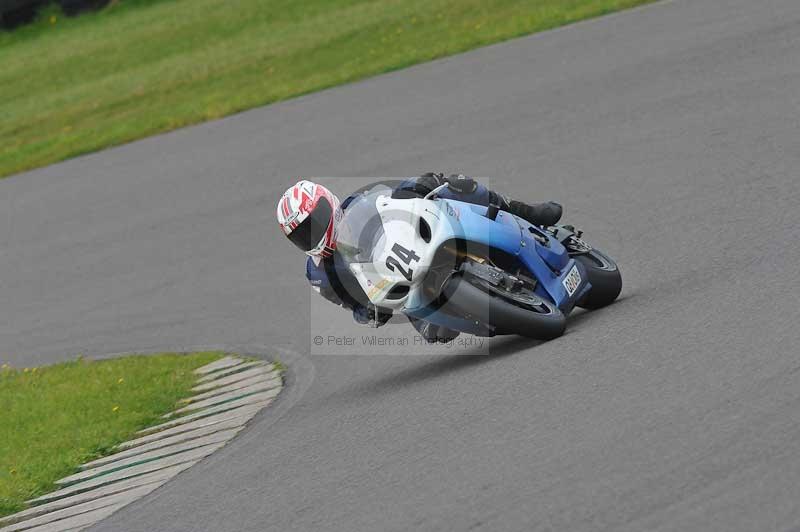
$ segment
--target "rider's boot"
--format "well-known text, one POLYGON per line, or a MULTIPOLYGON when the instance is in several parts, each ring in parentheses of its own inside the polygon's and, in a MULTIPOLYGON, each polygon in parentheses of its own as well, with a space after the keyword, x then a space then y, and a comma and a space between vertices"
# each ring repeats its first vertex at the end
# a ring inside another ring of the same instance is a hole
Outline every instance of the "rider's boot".
POLYGON ((555 225, 560 219, 562 215, 562 206, 554 201, 530 205, 516 200, 512 200, 508 202, 508 212, 520 217, 535 225, 548 226, 555 225))

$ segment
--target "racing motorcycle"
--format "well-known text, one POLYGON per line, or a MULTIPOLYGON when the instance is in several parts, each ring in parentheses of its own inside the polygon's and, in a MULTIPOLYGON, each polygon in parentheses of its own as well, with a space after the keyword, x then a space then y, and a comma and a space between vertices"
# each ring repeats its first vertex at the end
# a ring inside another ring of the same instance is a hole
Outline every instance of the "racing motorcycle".
POLYGON ((568 225, 541 227, 502 210, 497 205, 480 206, 438 196, 449 184, 438 187, 423 198, 392 199, 391 188, 379 184, 358 192, 345 211, 337 237, 337 249, 373 307, 379 309, 389 309, 451 329, 479 336, 520 335, 544 340, 562 336, 566 326, 566 317, 576 306, 594 310, 612 303, 620 293, 622 285, 619 269, 612 259, 583 240, 581 232, 568 225))

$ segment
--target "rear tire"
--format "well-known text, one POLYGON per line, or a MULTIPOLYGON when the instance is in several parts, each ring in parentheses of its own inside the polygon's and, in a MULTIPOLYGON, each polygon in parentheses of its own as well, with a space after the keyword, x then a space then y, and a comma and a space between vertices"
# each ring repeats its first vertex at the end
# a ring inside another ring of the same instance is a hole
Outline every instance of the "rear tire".
POLYGON ((583 308, 592 310, 601 308, 610 304, 617 298, 621 291, 622 281, 620 272, 615 262, 597 249, 592 249, 587 252, 573 257, 576 261, 581 262, 585 269, 592 287, 590 291, 577 305, 583 308))
POLYGON ((515 334, 542 340, 547 340, 562 336, 566 327, 566 319, 562 312, 551 302, 530 292, 521 293, 511 297, 504 297, 499 289, 478 278, 454 274, 445 284, 441 293, 447 298, 446 309, 451 312, 467 318, 475 319, 494 328, 495 334, 502 335, 515 334))

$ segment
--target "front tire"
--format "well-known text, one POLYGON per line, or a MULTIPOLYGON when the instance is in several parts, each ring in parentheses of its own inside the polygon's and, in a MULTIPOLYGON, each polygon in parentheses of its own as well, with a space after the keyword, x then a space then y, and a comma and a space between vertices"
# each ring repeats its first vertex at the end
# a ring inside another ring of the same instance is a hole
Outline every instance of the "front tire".
POLYGON ((592 287, 589 292, 577 305, 583 308, 592 310, 601 308, 610 304, 617 298, 621 291, 622 285, 622 280, 620 272, 615 262, 603 253, 595 249, 588 250, 588 252, 573 256, 576 261, 581 262, 585 269, 592 287))
POLYGON ((551 302, 528 291, 504 295, 503 290, 493 286, 479 278, 467 275, 453 275, 444 285, 442 293, 447 299, 448 310, 462 316, 477 320, 494 328, 495 334, 502 335, 514 334, 542 340, 549 340, 563 335, 566 327, 566 319, 562 312, 551 302))

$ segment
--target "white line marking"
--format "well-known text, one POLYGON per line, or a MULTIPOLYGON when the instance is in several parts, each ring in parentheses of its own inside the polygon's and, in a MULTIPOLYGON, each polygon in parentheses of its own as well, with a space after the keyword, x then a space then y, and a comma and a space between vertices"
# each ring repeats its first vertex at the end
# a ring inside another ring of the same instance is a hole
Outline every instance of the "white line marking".
POLYGON ((167 437, 161 438, 144 445, 139 445, 106 457, 98 459, 80 466, 80 470, 86 470, 158 449, 168 447, 183 442, 195 440, 201 437, 216 433, 225 430, 243 426, 251 417, 238 417, 221 422, 201 427, 194 430, 183 432, 167 437))
POLYGON ((276 369, 273 364, 268 364, 264 366, 260 366, 223 377, 201 384, 199 384, 192 389, 193 392, 204 392, 222 386, 230 384, 259 375, 269 374, 277 370, 276 369))
POLYGON ((158 463, 170 459, 178 454, 202 447, 230 440, 241 428, 241 427, 215 433, 199 438, 170 446, 157 449, 125 458, 79 472, 55 481, 60 485, 67 485, 93 478, 123 469, 146 463, 158 463))
POLYGON ((279 372, 275 371, 258 375, 242 380, 226 386, 215 388, 211 390, 182 400, 181 403, 185 403, 190 404, 226 393, 244 388, 256 384, 280 378, 279 372))
POLYGON ((243 423, 255 415, 264 406, 260 404, 242 406, 233 410, 226 411, 215 415, 201 418, 195 421, 175 426, 123 443, 118 446, 119 449, 127 449, 146 444, 174 435, 195 430, 199 428, 221 423, 228 420, 243 419, 243 423))
POLYGON ((138 432, 141 433, 149 433, 173 426, 185 423, 196 419, 239 407, 245 405, 253 404, 271 399, 276 394, 268 395, 272 392, 263 392, 248 396, 212 407, 201 411, 186 415, 182 417, 168 421, 157 426, 138 432))
POLYGON ((227 356, 195 370, 194 373, 198 375, 204 375, 213 372, 242 364, 245 360, 235 357, 227 356))
POLYGON ((129 490, 68 507, 63 508, 59 510, 46 513, 1 529, 0 532, 15 532, 25 530, 32 527, 51 522, 60 520, 94 510, 122 503, 129 503, 148 494, 164 483, 166 480, 160 483, 153 483, 137 487, 129 490))
POLYGON ((178 409, 162 417, 166 418, 171 417, 175 415, 202 409, 220 404, 258 392, 269 390, 281 386, 282 382, 280 377, 274 379, 257 383, 231 392, 225 393, 205 399, 178 409))
POLYGON ((34 517, 50 512, 124 491, 148 484, 162 484, 180 472, 191 466, 194 462, 189 462, 155 472, 124 480, 105 486, 66 497, 44 504, 38 505, 18 513, 0 519, 0 524, 8 524, 34 517))
POLYGON ((109 506, 77 515, 61 520, 26 529, 30 532, 64 532, 71 529, 85 527, 95 523, 109 516, 116 511, 129 503, 127 502, 109 506))
POLYGON ((74 484, 39 497, 34 501, 48 501, 109 484, 121 480, 160 470, 173 465, 188 462, 195 462, 222 447, 223 443, 218 443, 171 456, 168 460, 140 464, 74 484))
POLYGON ((199 383, 203 383, 212 381, 244 370, 244 369, 256 367, 262 367, 267 365, 266 363, 258 361, 244 363, 224 370, 223 370, 206 375, 197 381, 199 383))

